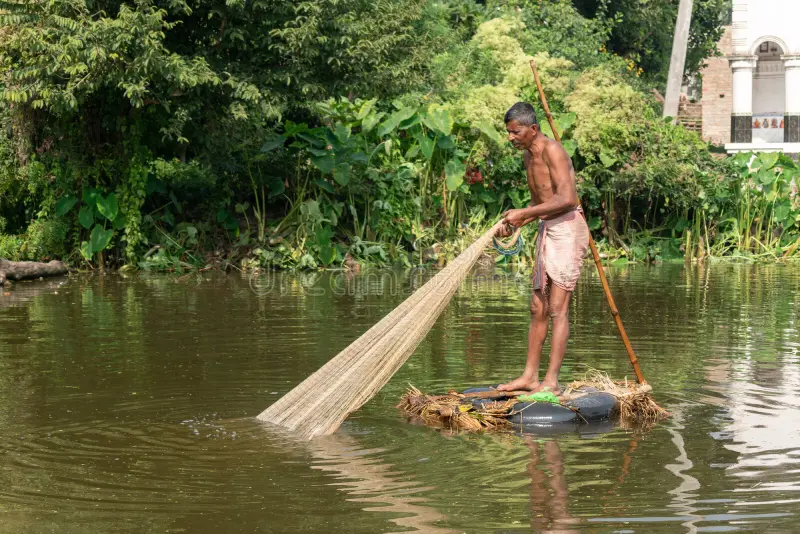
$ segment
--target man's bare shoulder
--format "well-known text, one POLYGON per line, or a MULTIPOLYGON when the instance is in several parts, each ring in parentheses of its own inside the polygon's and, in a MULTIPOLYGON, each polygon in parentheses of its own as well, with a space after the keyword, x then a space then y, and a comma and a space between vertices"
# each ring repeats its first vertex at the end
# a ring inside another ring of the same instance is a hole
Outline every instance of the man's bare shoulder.
POLYGON ((561 144, 553 139, 547 138, 547 142, 544 147, 543 153, 548 159, 553 158, 562 157, 566 156, 569 159, 569 155, 561 144))

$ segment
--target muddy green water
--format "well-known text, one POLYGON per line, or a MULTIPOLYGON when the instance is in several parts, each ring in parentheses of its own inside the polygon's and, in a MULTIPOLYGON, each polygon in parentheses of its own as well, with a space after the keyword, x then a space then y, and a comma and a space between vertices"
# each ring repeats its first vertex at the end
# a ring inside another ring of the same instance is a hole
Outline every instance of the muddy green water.
MULTIPOLYGON (((437 532, 796 532, 800 499, 800 266, 712 266, 687 270, 681 266, 637 267, 610 272, 611 283, 645 373, 673 417, 644 435, 612 427, 572 430, 562 435, 449 435, 408 423, 393 406, 409 382, 428 392, 488 384, 513 377, 521 369, 526 345, 528 288, 525 278, 475 276, 466 284, 412 358, 374 400, 350 418, 335 436, 299 444, 255 422, 254 416, 392 309, 418 280, 414 273, 363 275, 349 281, 338 275, 256 278, 228 276, 75 278, 18 285, 0 296, 0 532, 437 532)), ((569 380, 592 366, 620 378, 631 374, 595 275, 588 266, 572 305, 572 337, 562 378, 569 380)))

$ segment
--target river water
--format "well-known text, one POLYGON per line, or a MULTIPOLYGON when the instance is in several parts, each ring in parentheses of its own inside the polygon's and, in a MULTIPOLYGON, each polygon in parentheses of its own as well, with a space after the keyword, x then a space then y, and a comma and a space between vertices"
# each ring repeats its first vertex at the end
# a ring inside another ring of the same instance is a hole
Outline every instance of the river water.
MULTIPOLYGON (((527 328, 528 280, 502 271, 476 274, 465 284, 416 353, 384 389, 333 436, 302 444, 256 422, 254 416, 344 347, 395 306, 419 283, 420 273, 372 273, 349 279, 339 274, 240 276, 192 275, 184 278, 111 275, 17 284, 0 295, 0 532, 436 532, 796 532, 800 499, 800 266, 713 265, 703 267, 637 266, 609 272, 611 285, 645 374, 672 417, 646 433, 612 427, 578 429, 554 436, 510 434, 451 435, 407 422, 394 406, 409 383, 429 392, 489 384, 515 377, 523 365, 527 328)), ((572 336, 561 378, 566 381, 596 367, 619 379, 632 374, 594 272, 587 266, 571 308, 572 336)))

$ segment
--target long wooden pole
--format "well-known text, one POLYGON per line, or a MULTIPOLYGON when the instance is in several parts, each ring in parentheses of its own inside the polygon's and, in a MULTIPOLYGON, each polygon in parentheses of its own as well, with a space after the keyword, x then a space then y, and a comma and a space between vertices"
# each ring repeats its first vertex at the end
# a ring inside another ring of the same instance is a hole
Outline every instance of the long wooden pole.
MULTIPOLYGON (((646 383, 639 365, 637 357, 631 345, 612 295, 608 282, 603 269, 602 261, 594 241, 590 234, 589 239, 589 244, 602 285, 613 316, 637 378, 638 383, 646 383)), ((559 135, 548 105, 538 73, 535 61, 531 59, 530 64, 539 93, 542 105, 556 141, 562 143, 559 135)))

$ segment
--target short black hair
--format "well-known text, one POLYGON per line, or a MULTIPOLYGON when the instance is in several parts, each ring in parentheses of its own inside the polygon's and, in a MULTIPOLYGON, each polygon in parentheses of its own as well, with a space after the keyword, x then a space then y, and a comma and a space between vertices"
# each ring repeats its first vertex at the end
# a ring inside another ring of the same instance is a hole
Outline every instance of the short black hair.
POLYGON ((532 105, 526 102, 516 102, 506 113, 504 117, 504 121, 506 124, 511 121, 516 121, 520 124, 526 126, 537 126, 539 125, 535 110, 532 105))

